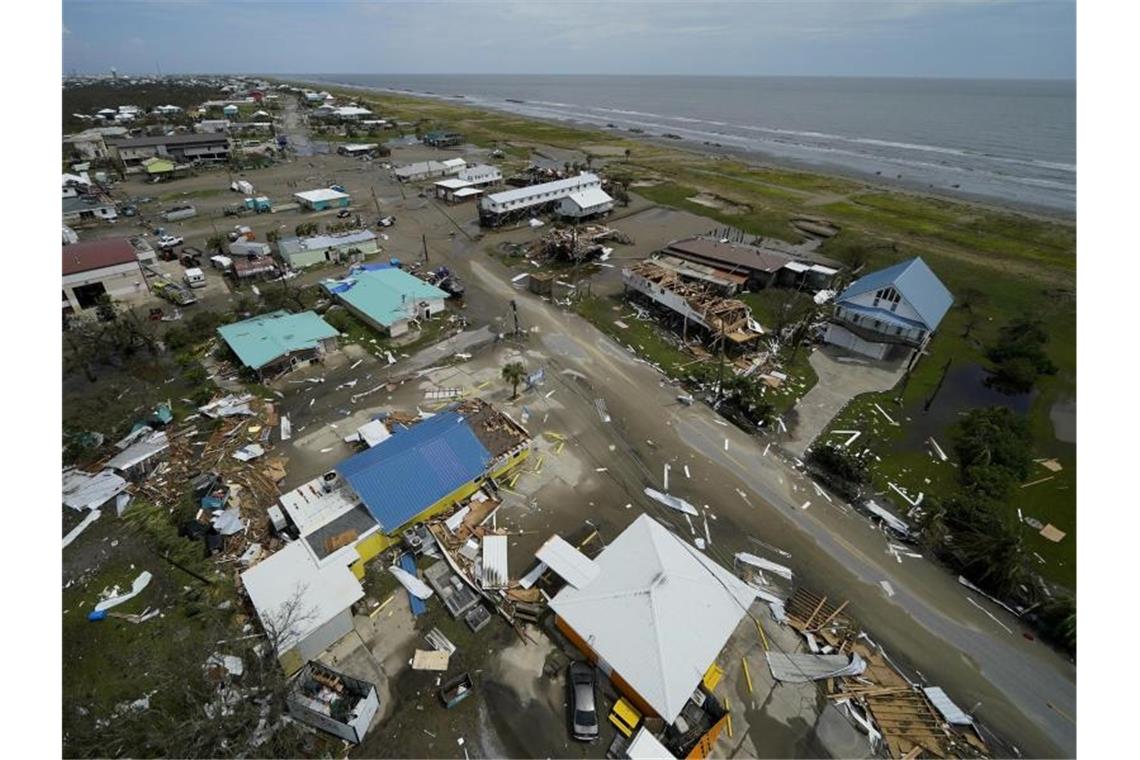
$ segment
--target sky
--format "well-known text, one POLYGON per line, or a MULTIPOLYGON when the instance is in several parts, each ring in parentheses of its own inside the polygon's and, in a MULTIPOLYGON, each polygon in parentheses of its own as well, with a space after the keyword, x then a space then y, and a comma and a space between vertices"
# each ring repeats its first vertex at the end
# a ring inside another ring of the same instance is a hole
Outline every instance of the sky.
POLYGON ((329 0, 323 2, 242 0, 63 0, 63 71, 97 75, 115 68, 121 73, 406 74, 668 74, 786 76, 867 76, 1076 79, 1076 12, 1074 0, 856 0, 628 2, 587 0, 364 2, 329 0))

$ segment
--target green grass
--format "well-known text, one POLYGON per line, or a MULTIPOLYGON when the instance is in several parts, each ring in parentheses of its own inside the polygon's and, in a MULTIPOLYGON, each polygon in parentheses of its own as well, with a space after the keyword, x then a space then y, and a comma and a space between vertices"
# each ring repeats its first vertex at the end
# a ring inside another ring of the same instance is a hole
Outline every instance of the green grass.
POLYGON ((679 340, 650 321, 641 321, 631 316, 633 310, 618 297, 593 297, 583 299, 576 304, 578 313, 623 346, 632 346, 639 356, 660 367, 671 377, 677 378, 684 377, 697 363, 692 356, 679 348, 679 340), (623 328, 615 324, 615 320, 621 320, 627 327, 623 328))

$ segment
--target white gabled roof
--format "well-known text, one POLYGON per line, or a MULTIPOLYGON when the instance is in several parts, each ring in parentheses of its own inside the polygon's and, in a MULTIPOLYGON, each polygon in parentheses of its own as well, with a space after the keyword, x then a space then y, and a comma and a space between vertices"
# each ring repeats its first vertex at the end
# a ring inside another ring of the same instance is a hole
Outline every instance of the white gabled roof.
POLYGON ((454 178, 448 178, 450 179, 441 180, 434 183, 435 186, 442 187, 447 189, 457 190, 468 187, 472 184, 465 180, 454 178))
POLYGON ((486 200, 495 204, 502 204, 530 198, 536 195, 552 192, 571 191, 582 186, 600 181, 596 174, 584 172, 577 176, 545 183, 504 191, 486 196, 486 200))
POLYGON ((568 197, 571 201, 576 204, 579 208, 584 209, 604 204, 613 202, 613 199, 604 191, 599 187, 591 187, 571 193, 568 197))
POLYGON ((580 589, 567 587, 553 598, 550 607, 668 723, 672 724, 754 600, 756 593, 740 580, 647 515, 642 514, 594 560, 602 568, 597 578, 580 589))
POLYGON ((335 562, 320 566, 301 540, 290 543, 275 554, 240 575, 241 580, 265 628, 279 630, 283 634, 278 644, 278 654, 284 654, 317 629, 334 618, 364 596, 363 588, 347 565, 335 562), (289 615, 291 606, 297 611, 289 615))

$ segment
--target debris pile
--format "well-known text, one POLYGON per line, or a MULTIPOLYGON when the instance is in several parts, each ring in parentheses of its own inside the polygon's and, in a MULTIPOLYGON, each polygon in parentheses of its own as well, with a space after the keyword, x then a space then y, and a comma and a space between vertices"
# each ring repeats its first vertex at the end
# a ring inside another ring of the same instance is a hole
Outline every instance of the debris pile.
POLYGON ((578 227, 559 227, 553 229, 520 251, 533 261, 565 261, 579 263, 593 260, 606 261, 613 249, 603 244, 608 242, 631 245, 634 241, 623 232, 603 225, 585 225, 578 227))
POLYGON ((818 597, 805 589, 798 587, 786 604, 787 623, 804 637, 811 654, 803 657, 820 656, 846 660, 849 665, 827 672, 830 661, 820 660, 818 668, 798 668, 805 676, 824 682, 826 697, 844 710, 876 745, 881 739, 888 755, 893 758, 925 756, 967 758, 989 757, 989 750, 975 721, 954 705, 941 689, 922 687, 905 676, 889 659, 885 652, 864 633, 854 619, 846 614, 847 602, 836 605, 826 597, 818 597))

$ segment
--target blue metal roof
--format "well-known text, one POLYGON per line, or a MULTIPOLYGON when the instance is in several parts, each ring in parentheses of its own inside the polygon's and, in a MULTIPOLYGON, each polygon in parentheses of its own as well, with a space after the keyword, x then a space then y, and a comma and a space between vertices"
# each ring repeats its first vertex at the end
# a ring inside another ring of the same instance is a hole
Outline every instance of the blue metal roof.
POLYGON ((340 463, 336 468, 352 487, 385 532, 395 530, 438 501, 483 474, 492 460, 490 452, 483 446, 460 413, 449 411, 440 413, 395 434, 383 442, 340 463))
POLYGON ((866 275, 852 283, 836 300, 842 302, 860 295, 892 285, 920 316, 926 330, 934 331, 953 303, 953 296, 920 257, 912 259, 866 275))

